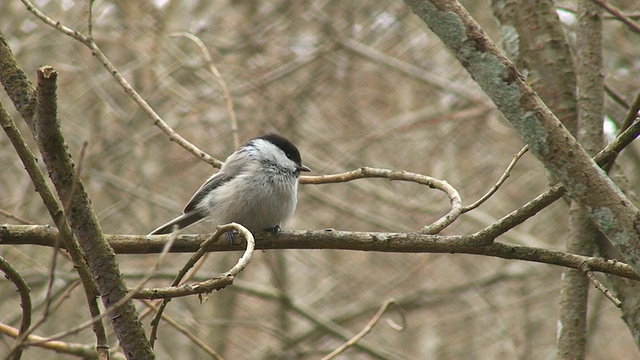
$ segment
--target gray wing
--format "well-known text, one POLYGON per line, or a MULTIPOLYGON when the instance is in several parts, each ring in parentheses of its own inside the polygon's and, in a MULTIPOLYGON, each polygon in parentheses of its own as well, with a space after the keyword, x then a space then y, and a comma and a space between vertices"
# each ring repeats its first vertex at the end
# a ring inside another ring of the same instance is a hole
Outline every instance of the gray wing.
POLYGON ((198 203, 212 190, 233 178, 233 176, 229 176, 224 172, 222 171, 210 177, 198 190, 192 197, 185 208, 182 215, 174 219, 154 230, 149 235, 169 234, 176 229, 182 229, 195 223, 205 218, 207 214, 197 210, 198 203))
POLYGON ((210 191, 233 179, 242 172, 242 159, 247 155, 244 146, 243 146, 228 157, 219 172, 210 177, 196 192, 188 202, 183 211, 185 214, 195 210, 197 206, 210 191))
POLYGON ((184 214, 176 218, 154 230, 148 235, 171 234, 174 230, 182 229, 193 224, 202 220, 205 216, 198 212, 189 212, 191 213, 184 214))
POLYGON ((208 193, 214 189, 231 180, 236 176, 231 176, 221 171, 215 174, 208 179, 196 192, 189 201, 185 207, 183 211, 186 214, 195 210, 197 206, 208 193))

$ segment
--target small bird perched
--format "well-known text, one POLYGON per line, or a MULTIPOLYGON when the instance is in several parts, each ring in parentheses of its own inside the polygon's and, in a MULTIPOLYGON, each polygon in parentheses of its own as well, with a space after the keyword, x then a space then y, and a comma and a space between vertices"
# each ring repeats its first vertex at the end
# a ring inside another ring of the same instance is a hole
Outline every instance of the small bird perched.
POLYGON ((285 138, 272 132, 248 141, 228 157, 219 172, 210 177, 195 193, 184 208, 183 214, 154 230, 148 235, 168 234, 175 230, 184 228, 205 219, 209 219, 219 225, 236 222, 241 224, 252 232, 266 230, 277 231, 294 213, 297 202, 298 177, 301 171, 310 171, 309 167, 302 165, 299 151, 295 145, 285 138))

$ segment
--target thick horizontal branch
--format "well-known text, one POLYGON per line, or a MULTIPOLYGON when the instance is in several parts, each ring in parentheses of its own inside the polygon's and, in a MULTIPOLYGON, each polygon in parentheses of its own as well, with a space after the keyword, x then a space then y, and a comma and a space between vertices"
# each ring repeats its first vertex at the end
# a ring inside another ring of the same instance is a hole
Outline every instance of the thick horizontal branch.
MULTIPOLYGON (((583 256, 556 250, 505 244, 497 242, 484 244, 474 235, 448 236, 407 233, 354 232, 329 229, 312 231, 284 231, 276 235, 256 234, 256 250, 281 249, 328 249, 408 253, 434 253, 471 254, 542 263, 577 269, 587 263, 592 271, 602 272, 640 281, 640 277, 629 264, 597 257, 583 256)), ((0 225, 0 245, 23 245, 28 244, 46 246, 54 246, 58 235, 56 230, 49 226, 23 225, 0 225)), ((167 235, 150 236, 146 235, 104 235, 117 254, 137 254, 160 253, 171 236, 167 235)), ((187 252, 196 252, 209 235, 181 235, 175 240, 170 252, 182 253, 187 252)), ((210 244, 209 252, 234 251, 244 250, 244 244, 233 245, 224 240, 218 243, 210 244)))

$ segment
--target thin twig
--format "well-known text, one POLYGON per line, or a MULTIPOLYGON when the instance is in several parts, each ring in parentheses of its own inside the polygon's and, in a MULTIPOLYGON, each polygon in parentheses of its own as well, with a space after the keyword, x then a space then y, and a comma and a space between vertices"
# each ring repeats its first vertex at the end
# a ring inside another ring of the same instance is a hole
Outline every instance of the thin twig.
MULTIPOLYGON (((94 345, 88 345, 77 343, 73 343, 58 341, 41 341, 45 338, 35 335, 29 335, 26 339, 29 343, 37 347, 55 352, 61 354, 66 354, 75 356, 81 359, 98 359, 98 354, 94 345)), ((0 333, 14 338, 18 337, 19 330, 7 325, 3 323, 0 323, 0 333)), ((125 356, 121 353, 111 352, 111 360, 125 360, 125 356)))
POLYGON ((87 30, 88 38, 93 38, 93 8, 94 0, 88 0, 88 5, 87 26, 87 30))
MULTIPOLYGON (((247 242, 247 246, 245 251, 241 257, 235 265, 228 271, 222 274, 224 276, 232 276, 234 277, 244 270, 251 260, 255 249, 255 240, 251 232, 241 225, 236 223, 231 223, 235 228, 247 242)), ((203 252, 207 251, 203 248, 203 252)))
MULTIPOLYGON (((632 103, 628 107, 625 117, 620 125, 617 135, 618 136, 628 129, 638 118, 638 113, 640 110, 640 92, 638 92, 632 103)), ((618 154, 616 153, 610 158, 606 164, 604 164, 603 169, 608 172, 613 166, 618 154)))
POLYGON ((609 4, 605 1, 599 0, 591 0, 596 4, 601 7, 612 15, 617 19, 626 25, 627 25, 630 30, 636 33, 640 34, 640 26, 628 17, 615 7, 609 4))
MULTIPOLYGON (((562 184, 557 184, 547 191, 494 223, 474 234, 478 239, 479 242, 491 242, 500 235, 505 233, 517 225, 522 223, 563 196, 567 192, 562 184)), ((597 154, 593 158, 598 165, 602 166, 608 162, 640 135, 640 122, 636 119, 628 128, 620 133, 616 138, 597 154)))
POLYGON ((19 222, 24 225, 35 225, 35 223, 31 222, 31 221, 14 214, 4 210, 0 209, 0 215, 2 215, 15 220, 19 222))
POLYGON ((57 21, 55 21, 40 11, 29 0, 21 0, 30 12, 46 24, 54 28, 64 34, 80 42, 89 48, 94 56, 99 60, 109 73, 113 76, 116 81, 125 91, 151 119, 157 127, 158 127, 168 136, 169 140, 175 142, 186 150, 202 160, 218 168, 222 166, 223 162, 214 158, 185 139, 168 125, 130 84, 102 51, 92 38, 86 36, 79 32, 68 27, 57 21))
MULTIPOLYGON (((324 360, 329 360, 334 358, 348 348, 359 342, 362 338, 370 332, 380 319, 390 305, 397 305, 396 299, 389 299, 382 305, 378 311, 365 327, 355 336, 345 343, 336 349, 326 356, 321 359, 324 360)), ((404 313, 400 307, 397 307, 397 312, 401 315, 403 324, 399 325, 395 322, 391 324, 392 328, 398 331, 404 330, 405 326, 405 320, 404 313)))
POLYGON ((605 94, 621 107, 626 109, 630 107, 629 103, 610 86, 605 84, 605 94))
POLYGON ((216 66, 208 49, 199 37, 187 32, 178 32, 169 35, 173 37, 183 36, 196 43, 204 57, 206 62, 208 65, 211 72, 217 79, 222 89, 226 103, 230 118, 232 134, 235 148, 238 148, 240 145, 239 130, 231 96, 227 85, 222 75, 216 66))
MULTIPOLYGON (((193 334, 189 330, 167 315, 163 313, 162 318, 164 320, 194 343, 196 346, 200 348, 213 358, 219 360, 223 359, 217 352, 210 347, 204 342, 193 334)), ((159 310, 156 304, 149 300, 143 299, 142 302, 151 309, 156 312, 159 310)))
POLYGON ((497 183, 484 195, 474 203, 463 208, 461 213, 465 213, 474 209, 478 207, 493 195, 502 185, 507 179, 510 175, 512 170, 515 166, 519 160, 528 150, 528 146, 526 144, 514 157, 497 183))
POLYGON ((596 278, 591 269, 587 260, 580 265, 580 269, 595 286, 595 288, 602 292, 606 298, 610 300, 616 307, 621 308, 622 302, 608 289, 596 278))
MULTIPOLYGON (((176 287, 181 281, 187 273, 197 262, 197 261, 207 253, 209 245, 215 242, 224 234, 234 231, 238 231, 245 240, 247 244, 246 250, 235 266, 220 276, 233 278, 247 266, 251 259, 255 248, 255 241, 253 235, 246 228, 239 224, 234 223, 218 226, 216 230, 207 240, 200 244, 199 249, 190 258, 180 270, 175 278, 171 283, 171 287, 176 287)), ((157 338, 157 332, 160 320, 165 309, 172 297, 166 297, 163 300, 151 322, 152 328, 150 336, 150 341, 152 348, 157 338)), ((202 292, 198 293, 202 302, 202 292)), ((173 232, 173 236, 177 236, 177 232, 173 232)))
POLYGON ((48 317, 50 313, 51 305, 53 300, 52 295, 53 287, 55 280, 55 272, 57 265, 57 260, 59 252, 60 241, 56 241, 55 246, 54 245, 49 268, 49 274, 48 278, 44 304, 44 308, 42 312, 42 316, 41 319, 34 328, 35 329, 45 322, 48 317))

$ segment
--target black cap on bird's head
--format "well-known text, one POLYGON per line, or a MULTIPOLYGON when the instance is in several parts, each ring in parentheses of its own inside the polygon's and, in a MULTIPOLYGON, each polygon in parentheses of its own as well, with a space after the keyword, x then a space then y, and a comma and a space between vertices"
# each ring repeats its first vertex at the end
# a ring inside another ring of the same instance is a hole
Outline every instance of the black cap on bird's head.
POLYGON ((286 156, 294 162, 298 167, 298 171, 312 171, 308 166, 302 165, 301 155, 298 149, 292 142, 285 138, 277 134, 273 133, 268 133, 254 139, 261 139, 269 142, 273 144, 282 150, 286 156))

